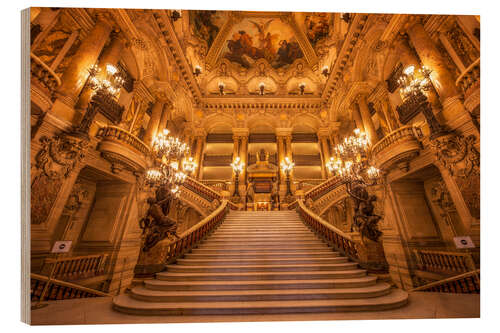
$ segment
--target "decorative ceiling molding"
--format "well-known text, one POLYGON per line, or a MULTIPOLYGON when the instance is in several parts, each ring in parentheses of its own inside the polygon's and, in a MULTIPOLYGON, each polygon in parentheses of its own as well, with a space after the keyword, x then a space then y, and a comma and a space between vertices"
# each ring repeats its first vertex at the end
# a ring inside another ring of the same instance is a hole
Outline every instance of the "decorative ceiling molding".
POLYGON ((333 93, 336 89, 343 75, 343 72, 346 67, 348 61, 351 56, 354 49, 359 40, 362 31, 365 26, 368 19, 368 14, 355 14, 349 30, 343 43, 339 55, 336 60, 334 66, 330 72, 331 73, 322 94, 322 98, 329 104, 333 95, 333 93))
POLYGON ((233 26, 236 21, 237 23, 237 18, 234 14, 230 15, 228 19, 221 28, 207 54, 205 61, 205 67, 207 71, 211 71, 215 66, 223 47, 229 33, 233 26))
POLYGON ((321 98, 304 98, 296 97, 278 98, 266 97, 256 98, 234 97, 219 97, 215 98, 202 98, 201 105, 203 109, 208 111, 215 110, 262 110, 271 111, 300 110, 308 112, 319 112, 323 106, 321 98))

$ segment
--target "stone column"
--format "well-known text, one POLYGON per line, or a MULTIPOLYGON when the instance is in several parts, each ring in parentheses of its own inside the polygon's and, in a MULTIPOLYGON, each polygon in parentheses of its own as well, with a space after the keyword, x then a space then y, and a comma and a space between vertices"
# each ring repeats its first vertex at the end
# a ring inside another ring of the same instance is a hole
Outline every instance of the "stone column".
POLYGON ((415 22, 407 31, 411 42, 421 60, 423 65, 432 70, 431 78, 435 88, 443 103, 446 99, 458 96, 458 91, 453 78, 447 68, 445 59, 441 54, 432 40, 425 30, 423 26, 420 22, 415 22))
POLYGON ((245 185, 246 183, 246 170, 248 166, 248 158, 247 160, 248 153, 248 135, 244 136, 245 135, 241 136, 240 156, 241 160, 244 164, 244 168, 240 176, 240 184, 245 185))
POLYGON ((154 105, 152 109, 151 117, 148 123, 148 125, 144 136, 144 140, 145 144, 150 146, 151 145, 154 138, 157 133, 157 130, 159 125, 163 110, 164 104, 164 102, 160 100, 157 100, 154 105))
POLYGON ((357 128, 362 132, 366 132, 365 130, 361 116, 358 105, 355 103, 353 103, 350 107, 350 109, 352 113, 353 119, 355 123, 356 128, 357 128))
POLYGON ((76 104, 79 95, 84 86, 89 74, 88 69, 95 64, 111 32, 112 28, 102 15, 98 15, 96 24, 86 37, 82 42, 78 50, 73 57, 68 67, 65 71, 61 79, 62 83, 58 90, 56 95, 63 103, 72 108, 76 104))
POLYGON ((369 142, 371 145, 375 144, 378 140, 378 136, 376 132, 366 100, 366 96, 362 95, 358 95, 357 102, 363 123, 364 128, 369 142))
POLYGON ((326 165, 330 158, 330 151, 329 146, 327 141, 330 135, 330 132, 328 128, 323 128, 318 131, 318 136, 320 145, 320 149, 322 153, 322 166, 321 164, 322 176, 324 178, 328 178, 329 174, 326 165))
POLYGON ((165 129, 166 129, 167 124, 171 110, 166 104, 163 109, 161 117, 159 123, 157 131, 157 133, 159 133, 165 129))
MULTIPOLYGON (((106 75, 106 65, 109 64, 115 66, 117 66, 122 54, 125 45, 125 41, 123 37, 118 33, 113 33, 111 41, 108 47, 104 49, 101 56, 99 58, 98 65, 101 71, 98 76, 99 77, 104 78, 106 75)), ((81 93, 75 108, 81 112, 84 113, 91 99, 93 91, 87 86, 81 93)))
POLYGON ((202 163, 203 148, 206 136, 206 134, 202 131, 198 131, 195 135, 195 145, 196 145, 194 157, 195 161, 198 166, 197 170, 195 172, 195 178, 199 179, 200 175, 201 175, 202 163))

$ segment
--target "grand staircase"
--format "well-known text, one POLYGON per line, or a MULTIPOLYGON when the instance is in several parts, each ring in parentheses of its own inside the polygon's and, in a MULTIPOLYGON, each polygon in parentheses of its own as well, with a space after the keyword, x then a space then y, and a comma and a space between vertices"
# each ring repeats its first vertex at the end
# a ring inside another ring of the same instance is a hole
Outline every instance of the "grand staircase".
POLYGON ((166 272, 156 273, 156 279, 146 280, 142 286, 134 287, 129 294, 123 294, 114 298, 113 305, 116 310, 130 314, 151 315, 210 315, 249 314, 315 313, 324 312, 386 310, 406 305, 408 296, 406 292, 391 288, 386 282, 378 282, 376 277, 369 275, 355 263, 329 247, 304 225, 295 211, 258 212, 231 211, 219 227, 203 242, 175 264, 168 266, 166 272))

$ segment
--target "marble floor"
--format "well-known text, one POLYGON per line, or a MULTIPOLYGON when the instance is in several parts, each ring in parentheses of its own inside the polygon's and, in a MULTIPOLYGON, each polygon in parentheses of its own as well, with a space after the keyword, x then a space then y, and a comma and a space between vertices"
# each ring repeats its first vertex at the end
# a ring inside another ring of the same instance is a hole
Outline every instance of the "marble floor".
POLYGON ((46 307, 31 311, 31 325, 54 325, 87 324, 154 323, 217 322, 291 321, 338 320, 383 319, 420 319, 443 318, 480 318, 480 299, 479 295, 414 292, 409 295, 408 305, 398 309, 382 311, 363 312, 330 313, 271 315, 256 315, 194 316, 144 316, 130 315, 117 312, 112 309, 110 297, 72 300, 52 301, 46 307))

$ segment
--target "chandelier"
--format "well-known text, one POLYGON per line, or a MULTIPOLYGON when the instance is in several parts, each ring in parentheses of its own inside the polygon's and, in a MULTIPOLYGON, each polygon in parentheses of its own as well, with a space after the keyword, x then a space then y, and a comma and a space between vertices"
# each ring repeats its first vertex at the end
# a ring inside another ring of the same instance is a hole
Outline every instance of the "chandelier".
POLYGON ((89 79, 88 83, 90 88, 95 91, 100 91, 110 95, 116 98, 118 94, 125 81, 124 77, 116 67, 110 64, 106 64, 105 69, 105 73, 101 73, 102 71, 100 67, 96 64, 88 69, 89 73, 89 79))
POLYGON ((189 146, 175 137, 169 136, 169 131, 165 128, 163 132, 158 134, 153 141, 152 150, 153 166, 146 171, 145 178, 148 185, 153 186, 164 186, 173 194, 177 197, 180 193, 180 187, 187 178, 187 174, 191 174, 195 170, 197 166, 192 157, 186 158, 181 162, 181 161, 189 152, 189 146))
POLYGON ((361 133, 359 129, 354 129, 354 135, 345 138, 343 142, 337 145, 334 150, 336 157, 331 157, 326 166, 330 173, 339 178, 346 185, 347 193, 354 199, 355 213, 353 220, 353 226, 359 230, 362 236, 377 242, 381 234, 377 227, 377 223, 382 218, 374 213, 374 206, 373 202, 376 201, 377 197, 368 193, 367 187, 375 185, 380 177, 380 170, 370 165, 368 156, 370 148, 365 133, 361 133))
POLYGON ((430 78, 431 70, 424 66, 416 70, 414 66, 409 66, 404 69, 402 74, 398 80, 398 82, 403 100, 413 97, 424 91, 429 91, 432 87, 430 78))
POLYGON ((347 183, 351 183, 355 181, 368 179, 373 181, 379 177, 380 171, 376 168, 368 164, 368 153, 369 147, 367 138, 365 133, 361 133, 360 129, 355 129, 354 134, 344 139, 342 143, 338 144, 334 149, 336 157, 331 157, 326 166, 330 173, 341 178, 347 183))

